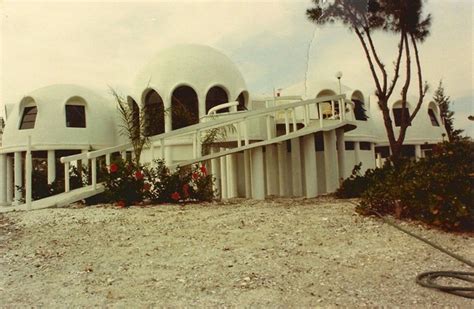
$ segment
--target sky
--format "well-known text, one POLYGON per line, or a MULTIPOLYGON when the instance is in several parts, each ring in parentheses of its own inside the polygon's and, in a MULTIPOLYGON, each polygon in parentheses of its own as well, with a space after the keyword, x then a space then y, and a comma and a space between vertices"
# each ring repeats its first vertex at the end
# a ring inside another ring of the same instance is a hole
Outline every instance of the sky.
MULTIPOLYGON (((50 84, 63 83, 74 83, 104 91, 110 86, 119 88, 131 85, 138 71, 161 49, 180 43, 197 43, 215 47, 231 58, 242 72, 252 95, 271 94, 273 89, 315 85, 320 80, 334 80, 337 70, 343 73, 342 82, 350 87, 363 89, 366 94, 373 93, 374 87, 363 51, 354 34, 339 24, 322 27, 310 23, 305 16, 305 10, 311 6, 311 0, 231 0, 209 1, 199 0, 149 1, 79 1, 38 1, 4 0, 0 3, 1 22, 0 105, 17 103, 28 92, 50 84)), ((433 20, 430 37, 420 47, 424 78, 431 87, 430 97, 441 79, 451 99, 455 113, 455 126, 466 130, 469 135, 474 136, 473 122, 466 119, 473 113, 474 90, 473 79, 473 18, 474 0, 427 0, 425 11, 432 14, 433 20)), ((391 70, 395 54, 396 38, 386 33, 375 34, 375 42, 386 65, 391 70)), ((0 106, 0 116, 4 109, 0 106)))

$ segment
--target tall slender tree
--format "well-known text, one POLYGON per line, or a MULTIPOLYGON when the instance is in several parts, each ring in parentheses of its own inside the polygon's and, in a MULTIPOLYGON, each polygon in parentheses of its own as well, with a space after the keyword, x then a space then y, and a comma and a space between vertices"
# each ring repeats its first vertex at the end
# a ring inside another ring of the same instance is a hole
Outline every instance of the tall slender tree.
POLYGON ((420 109, 428 88, 427 84, 423 80, 418 44, 423 42, 428 36, 431 23, 431 15, 423 16, 423 0, 313 0, 314 6, 306 10, 308 19, 318 25, 322 25, 339 22, 354 32, 360 42, 365 54, 376 89, 375 94, 378 99, 378 105, 382 112, 385 127, 392 152, 392 160, 398 160, 401 154, 401 150, 408 127, 420 109), (376 47, 373 37, 374 31, 383 31, 392 33, 397 35, 398 44, 397 55, 394 63, 393 74, 389 75, 389 71, 385 65, 376 47), (388 103, 399 81, 402 82, 402 89, 400 93, 402 107, 400 129, 396 137, 388 103), (416 71, 418 99, 411 115, 407 114, 407 97, 412 77, 413 65, 416 71), (402 81, 400 68, 404 62, 405 68, 402 81), (414 55, 415 64, 412 63, 412 55, 414 55))
POLYGON ((441 80, 435 92, 433 98, 434 102, 439 106, 440 110, 441 118, 443 121, 445 129, 446 129, 449 141, 453 141, 457 140, 461 138, 461 134, 464 130, 456 129, 454 128, 453 121, 454 111, 452 111, 450 107, 452 103, 449 96, 446 96, 444 87, 441 80))

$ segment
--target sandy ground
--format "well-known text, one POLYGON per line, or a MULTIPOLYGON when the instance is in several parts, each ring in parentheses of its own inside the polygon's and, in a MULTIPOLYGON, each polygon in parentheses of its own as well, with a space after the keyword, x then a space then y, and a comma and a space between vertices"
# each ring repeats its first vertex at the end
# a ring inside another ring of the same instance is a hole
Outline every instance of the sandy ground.
MULTIPOLYGON (((30 306, 57 307, 86 307, 99 306, 122 307, 184 306, 213 307, 309 307, 382 305, 435 307, 452 306, 467 308, 474 304, 470 300, 422 288, 415 283, 415 276, 420 272, 432 270, 470 270, 467 266, 375 219, 361 217, 354 213, 354 206, 346 201, 319 198, 315 199, 279 199, 262 202, 239 200, 201 205, 172 206, 166 205, 141 208, 117 209, 109 206, 54 209, 4 214, 0 219, 0 306, 10 308, 30 306)), ((474 240, 467 236, 453 235, 403 222, 404 226, 466 257, 474 257, 474 240)))

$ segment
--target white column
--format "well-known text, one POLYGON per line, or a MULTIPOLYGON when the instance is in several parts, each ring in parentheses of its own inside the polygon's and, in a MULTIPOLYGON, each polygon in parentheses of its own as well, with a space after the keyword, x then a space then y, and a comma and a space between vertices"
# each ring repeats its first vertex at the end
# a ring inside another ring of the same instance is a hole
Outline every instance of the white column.
POLYGON ((251 172, 251 155, 250 150, 245 150, 244 153, 244 164, 245 184, 245 197, 247 198, 251 198, 252 196, 252 182, 251 177, 252 179, 251 172))
POLYGON ((0 206, 5 205, 7 205, 7 155, 5 154, 0 154, 0 206))
POLYGON ((267 145, 265 151, 266 174, 267 188, 268 195, 272 195, 279 196, 279 184, 278 169, 277 150, 277 146, 273 144, 271 145, 267 145))
POLYGON ((324 132, 323 131, 324 145, 325 173, 326 179, 326 189, 327 193, 335 192, 339 185, 338 178, 339 173, 338 168, 338 162, 336 150, 336 134, 335 130, 328 131, 324 132))
POLYGON ((317 170, 317 166, 315 146, 314 135, 310 134, 303 137, 303 149, 304 163, 305 185, 305 194, 307 198, 312 198, 318 195, 317 170))
POLYGON ((419 145, 415 145, 415 154, 416 160, 420 160, 418 159, 422 158, 421 145, 417 144, 419 145))
POLYGON ((287 168, 286 164, 288 163, 287 158, 287 154, 286 141, 277 144, 278 164, 279 189, 279 195, 282 196, 288 196, 290 195, 288 183, 287 172, 287 168))
POLYGON ((264 161, 263 151, 262 147, 258 147, 251 150, 251 163, 252 185, 252 199, 263 200, 265 199, 265 184, 264 161))
POLYGON ((356 141, 358 142, 354 142, 354 151, 355 161, 355 165, 359 164, 361 162, 360 157, 360 142, 356 141))
POLYGON ((382 166, 382 158, 380 153, 377 153, 376 156, 376 166, 377 168, 381 168, 382 166))
POLYGON ((13 180, 13 158, 7 156, 7 169, 6 173, 7 181, 6 179, 7 187, 7 203, 10 204, 13 202, 14 187, 13 180))
POLYGON ((53 183, 56 178, 56 170, 55 151, 53 150, 49 150, 47 153, 47 176, 48 184, 49 184, 53 183))
MULTIPOLYGON (((227 160, 226 156, 222 156, 221 158, 220 156, 221 175, 221 191, 222 199, 226 199, 230 196, 228 196, 227 175, 227 160)), ((223 151, 223 149, 220 150, 223 151)))
POLYGON ((293 196, 303 196, 302 173, 302 168, 301 163, 302 165, 301 155, 300 142, 299 138, 291 139, 291 166, 292 188, 293 188, 292 192, 293 196))
POLYGON ((28 210, 31 209, 32 203, 32 162, 31 141, 31 136, 28 136, 27 149, 25 159, 25 196, 26 206, 28 210))
POLYGON ((15 152, 14 155, 14 180, 15 192, 14 196, 15 202, 16 204, 20 204, 20 200, 23 198, 22 191, 17 188, 23 186, 22 171, 22 153, 20 152, 15 152))
MULTIPOLYGON (((170 111, 164 113, 165 129, 165 133, 172 131, 172 120, 171 101, 171 96, 164 98, 164 107, 165 111, 170 111)), ((166 162, 167 164, 169 163, 167 162, 166 162)))
POLYGON ((228 180, 228 195, 231 199, 238 196, 238 181, 237 177, 238 169, 237 158, 237 154, 235 153, 228 156, 227 164, 228 166, 227 174, 228 180))
POLYGON ((344 133, 344 129, 338 129, 336 130, 337 150, 338 166, 339 174, 339 180, 344 179, 346 178, 345 171, 345 164, 346 158, 344 133))

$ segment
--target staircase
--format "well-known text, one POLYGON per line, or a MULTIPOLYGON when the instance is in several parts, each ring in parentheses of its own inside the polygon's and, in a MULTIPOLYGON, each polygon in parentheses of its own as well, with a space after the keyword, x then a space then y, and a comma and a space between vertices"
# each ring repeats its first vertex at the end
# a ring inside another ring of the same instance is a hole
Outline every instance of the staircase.
MULTIPOLYGON (((252 166, 246 166, 246 176, 248 192, 247 196, 259 199, 265 198, 265 191, 261 184, 262 170, 264 164, 262 154, 263 148, 272 145, 280 145, 289 141, 310 136, 317 132, 348 131, 355 128, 354 122, 347 120, 347 110, 353 110, 352 102, 346 101, 344 95, 338 95, 288 103, 269 107, 264 109, 215 115, 212 120, 207 121, 151 137, 149 150, 153 159, 163 159, 168 163, 168 167, 172 169, 178 166, 185 166, 197 163, 206 163, 216 169, 218 159, 227 157, 242 152, 251 157, 252 166), (189 159, 173 162, 169 152, 173 142, 180 138, 184 138, 192 143, 192 153, 189 159), (229 131, 224 141, 214 142, 212 154, 202 155, 202 140, 210 131, 215 129, 229 131), (329 103, 332 107, 333 113, 331 117, 323 116, 323 107, 329 103), (334 114, 335 109, 341 111, 339 115, 334 114)), ((104 185, 97 183, 97 160, 105 158, 106 165, 110 165, 112 153, 121 153, 124 158, 127 151, 131 151, 133 146, 129 143, 61 158, 65 173, 65 192, 54 196, 31 202, 31 180, 31 162, 27 162, 26 176, 26 203, 22 205, 0 208, 0 212, 19 210, 41 209, 51 207, 60 207, 95 195, 104 191, 104 185), (91 172, 91 185, 74 190, 70 190, 69 174, 70 164, 75 161, 90 162, 91 172)), ((27 161, 32 157, 27 153, 27 161)), ((224 191, 223 184, 218 188, 224 191)))

